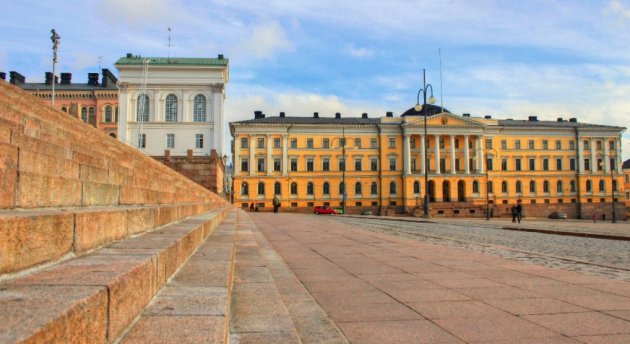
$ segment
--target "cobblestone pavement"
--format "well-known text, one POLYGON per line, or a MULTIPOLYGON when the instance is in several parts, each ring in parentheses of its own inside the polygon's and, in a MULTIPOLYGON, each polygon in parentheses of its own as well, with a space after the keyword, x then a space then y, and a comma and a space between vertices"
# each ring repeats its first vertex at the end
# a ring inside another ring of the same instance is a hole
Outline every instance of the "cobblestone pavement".
POLYGON ((587 238, 526 232, 510 231, 490 227, 483 223, 428 223, 356 218, 330 217, 326 221, 337 221, 358 226, 371 231, 384 233, 432 243, 441 244, 462 248, 473 251, 491 254, 514 260, 522 261, 544 266, 587 273, 598 276, 626 281, 630 281, 630 241, 587 238))

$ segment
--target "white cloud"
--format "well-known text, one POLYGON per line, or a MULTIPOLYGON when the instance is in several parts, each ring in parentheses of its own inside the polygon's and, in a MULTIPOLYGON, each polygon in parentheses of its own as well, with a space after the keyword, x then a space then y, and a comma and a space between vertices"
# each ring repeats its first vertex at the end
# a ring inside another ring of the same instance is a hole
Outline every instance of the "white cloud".
POLYGON ((104 0, 97 2, 97 13, 104 15, 107 20, 115 25, 119 25, 123 24, 127 26, 133 27, 149 25, 152 26, 167 26, 174 21, 181 22, 191 17, 183 3, 178 0, 104 0))
POLYGON ((249 36, 242 41, 239 48, 237 48, 239 54, 247 56, 253 56, 258 58, 267 59, 271 58, 281 51, 286 51, 290 52, 294 50, 294 44, 290 41, 281 25, 276 22, 268 22, 262 24, 256 25, 250 28, 249 36))
POLYGON ((604 13, 610 15, 617 17, 622 20, 630 20, 630 10, 626 9, 623 5, 620 0, 611 0, 607 7, 604 9, 604 13))
POLYGON ((372 48, 360 47, 355 47, 352 45, 347 45, 345 49, 346 54, 353 57, 360 58, 370 58, 374 56, 375 54, 375 50, 371 49, 372 48))

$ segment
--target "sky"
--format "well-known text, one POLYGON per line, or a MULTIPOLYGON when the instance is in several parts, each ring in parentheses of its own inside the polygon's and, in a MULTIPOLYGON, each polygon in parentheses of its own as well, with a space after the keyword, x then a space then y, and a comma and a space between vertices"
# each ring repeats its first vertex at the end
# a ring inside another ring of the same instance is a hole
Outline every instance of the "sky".
MULTIPOLYGON (((145 56, 211 57, 223 54, 230 59, 230 79, 226 89, 226 116, 228 121, 251 119, 255 109, 276 117, 281 110, 289 116, 311 116, 314 111, 328 117, 339 111, 345 117, 359 117, 364 111, 375 118, 391 111, 398 115, 415 105, 418 91, 422 86, 422 70, 426 68, 426 79, 445 108, 455 114, 470 113, 474 116, 523 119, 536 114, 540 120, 575 117, 581 122, 629 127, 630 120, 630 0, 539 0, 517 1, 493 0, 430 0, 417 1, 289 0, 246 1, 238 0, 50 0, 0 0, 4 14, 0 26, 0 72, 18 71, 30 81, 43 82, 45 72, 51 70, 52 48, 49 31, 54 28, 61 37, 57 72, 73 72, 73 80, 87 82, 87 73, 109 67, 116 75, 115 61, 129 53, 145 56), (167 43, 171 27, 171 48, 167 43)), ((623 134, 623 156, 630 159, 630 132, 623 134)))

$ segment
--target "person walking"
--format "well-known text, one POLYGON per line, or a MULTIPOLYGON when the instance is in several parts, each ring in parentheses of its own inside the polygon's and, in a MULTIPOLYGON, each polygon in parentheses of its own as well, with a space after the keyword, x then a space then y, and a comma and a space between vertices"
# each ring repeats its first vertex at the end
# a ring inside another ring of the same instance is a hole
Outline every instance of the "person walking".
POLYGON ((523 208, 520 200, 518 200, 517 203, 516 207, 517 219, 518 223, 520 223, 523 216, 523 208))
POLYGON ((277 196, 274 196, 272 203, 273 203, 273 208, 274 213, 277 213, 280 206, 280 201, 277 196))
POLYGON ((592 218, 593 222, 596 223, 596 215, 594 214, 593 213, 592 218))
POLYGON ((510 209, 510 210, 512 217, 512 223, 516 223, 516 219, 518 214, 517 215, 517 210, 516 205, 512 205, 510 209))
POLYGON ((253 202, 251 203, 249 208, 250 212, 254 212, 254 204, 253 202))

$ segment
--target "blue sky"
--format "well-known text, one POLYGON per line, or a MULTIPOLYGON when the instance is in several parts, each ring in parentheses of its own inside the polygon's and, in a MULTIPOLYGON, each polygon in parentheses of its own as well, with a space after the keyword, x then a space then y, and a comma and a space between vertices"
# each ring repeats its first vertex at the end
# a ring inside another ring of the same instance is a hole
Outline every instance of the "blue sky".
MULTIPOLYGON (((16 1, 2 0, 3 16, 0 26, 0 71, 18 71, 33 81, 43 81, 44 72, 51 69, 50 29, 55 28, 61 37, 59 72, 73 72, 73 80, 84 82, 88 72, 97 72, 99 67, 114 69, 113 63, 128 52, 145 56, 164 56, 168 54, 168 26, 173 30, 170 56, 213 57, 221 53, 230 59, 231 80, 227 88, 226 111, 229 121, 252 118, 254 109, 275 115, 280 111, 297 116, 310 116, 315 110, 325 117, 339 111, 344 116, 359 116, 363 111, 378 117, 389 111, 399 114, 415 104, 415 98, 422 81, 422 68, 427 69, 427 81, 434 86, 435 94, 451 112, 517 119, 537 114, 542 119, 578 117, 578 121, 627 127, 630 121, 630 0, 574 1, 533 0, 523 1, 478 0, 372 1, 294 1, 186 0, 16 1), (442 90, 440 95, 439 48, 442 54, 442 90)), ((630 134, 624 134, 624 157, 630 158, 630 134)))

